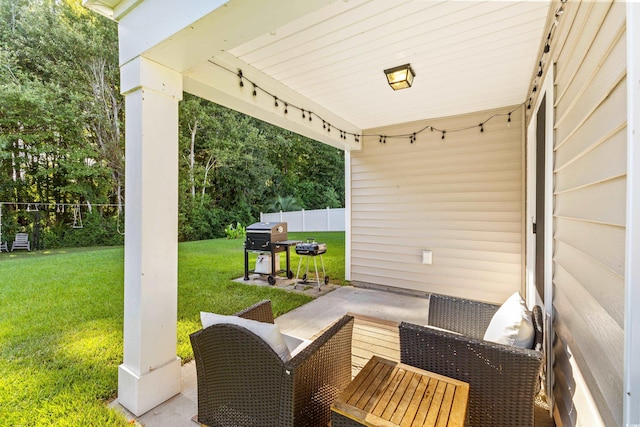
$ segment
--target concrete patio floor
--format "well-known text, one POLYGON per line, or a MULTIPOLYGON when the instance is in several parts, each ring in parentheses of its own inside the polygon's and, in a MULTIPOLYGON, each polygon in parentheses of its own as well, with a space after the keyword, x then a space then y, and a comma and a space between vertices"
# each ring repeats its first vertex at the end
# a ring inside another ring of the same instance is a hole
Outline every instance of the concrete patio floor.
MULTIPOLYGON (((312 337, 324 328, 347 313, 351 313, 399 322, 404 320, 412 323, 425 324, 428 310, 428 298, 377 290, 344 286, 327 293, 300 307, 275 319, 283 333, 307 339, 312 337)), ((197 399, 195 363, 191 361, 182 367, 182 378, 181 393, 164 403, 137 418, 123 407, 115 400, 111 405, 121 410, 131 419, 146 427, 194 427, 198 425, 190 419, 197 413, 197 399)))

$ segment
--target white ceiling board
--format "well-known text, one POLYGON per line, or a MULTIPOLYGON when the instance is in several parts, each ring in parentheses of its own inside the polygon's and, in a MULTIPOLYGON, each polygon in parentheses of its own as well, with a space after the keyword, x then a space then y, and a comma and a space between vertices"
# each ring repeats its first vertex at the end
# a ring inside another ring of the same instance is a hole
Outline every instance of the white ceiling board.
POLYGON ((546 35, 546 24, 549 2, 471 1, 434 1, 344 0, 338 1, 230 50, 231 54, 268 76, 332 111, 362 129, 400 122, 493 108, 525 102, 540 45, 546 35), (386 84, 383 69, 410 62, 416 73, 414 87, 395 92, 386 84))
MULTIPOLYGON (((492 109, 526 102, 543 43, 546 37, 551 1, 467 0, 220 0, 213 1, 182 0, 178 7, 174 0, 84 0, 85 5, 119 19, 121 43, 136 47, 130 56, 141 55, 191 77, 199 91, 209 84, 213 94, 222 94, 228 101, 235 91, 222 88, 214 73, 207 77, 208 60, 233 64, 232 78, 240 68, 253 74, 261 86, 279 88, 279 92, 271 94, 286 101, 281 93, 295 94, 294 98, 308 107, 327 112, 341 121, 350 132, 412 121, 492 109), (395 92, 387 85, 383 70, 409 62, 416 73, 413 87, 395 92), (118 18, 115 12, 132 9, 118 18)), ((263 111, 266 118, 279 111, 263 111)), ((268 103, 261 107, 261 101, 254 106, 269 109, 268 103)), ((248 105, 245 99, 237 105, 248 105)))

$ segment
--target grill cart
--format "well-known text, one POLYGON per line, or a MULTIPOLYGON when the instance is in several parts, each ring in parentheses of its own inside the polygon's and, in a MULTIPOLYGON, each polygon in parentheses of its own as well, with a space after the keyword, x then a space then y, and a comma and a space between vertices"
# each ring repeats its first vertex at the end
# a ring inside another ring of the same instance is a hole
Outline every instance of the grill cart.
POLYGON ((305 242, 296 243, 296 252, 300 257, 296 277, 296 282, 294 285, 294 289, 297 287, 299 275, 303 257, 306 257, 306 271, 302 277, 302 283, 307 283, 309 276, 309 261, 311 257, 313 258, 315 270, 316 282, 318 286, 318 290, 320 290, 320 275, 319 277, 316 256, 320 257, 324 280, 325 285, 329 283, 329 276, 326 275, 322 254, 326 253, 327 247, 325 243, 317 243, 314 238, 310 238, 305 242))
POLYGON ((283 273, 290 279, 293 278, 293 273, 290 267, 290 256, 289 247, 301 241, 297 240, 288 240, 287 227, 287 222, 260 222, 247 226, 246 231, 246 238, 244 246, 244 262, 245 270, 244 279, 249 281, 249 274, 254 273, 268 276, 268 283, 273 286, 276 281, 276 276, 283 273), (257 253, 260 261, 266 257, 259 257, 269 254, 270 260, 270 265, 263 269, 249 270, 249 253, 257 253), (286 270, 280 269, 279 256, 281 252, 286 252, 286 270))

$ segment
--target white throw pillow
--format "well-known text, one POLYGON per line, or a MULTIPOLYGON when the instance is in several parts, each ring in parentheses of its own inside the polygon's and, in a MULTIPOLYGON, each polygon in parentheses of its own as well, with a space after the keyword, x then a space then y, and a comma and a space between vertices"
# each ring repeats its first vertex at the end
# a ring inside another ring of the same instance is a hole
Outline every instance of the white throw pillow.
POLYGON ((283 333, 282 335, 286 343, 291 355, 291 358, 295 357, 299 353, 310 344, 312 343, 312 341, 292 336, 283 333))
POLYGON ((524 301, 518 291, 506 300, 493 316, 484 336, 484 340, 490 341, 502 344, 524 348, 531 348, 535 334, 531 314, 527 308, 524 301))
POLYGON ((292 358, 290 352, 277 324, 266 323, 234 316, 228 316, 205 312, 201 312, 200 315, 203 328, 216 324, 231 324, 243 327, 252 332, 261 338, 274 350, 283 361, 288 361, 292 358))

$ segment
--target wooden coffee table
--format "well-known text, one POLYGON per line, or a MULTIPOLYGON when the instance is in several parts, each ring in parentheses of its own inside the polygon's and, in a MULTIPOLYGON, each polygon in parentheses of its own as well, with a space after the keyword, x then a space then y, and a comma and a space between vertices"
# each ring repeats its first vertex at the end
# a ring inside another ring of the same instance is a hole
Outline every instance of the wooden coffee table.
POLYGON ((467 421, 467 408, 469 387, 467 383, 396 362, 390 361, 374 355, 371 359, 332 405, 332 427, 368 426, 372 427, 415 426, 464 426, 467 421))

